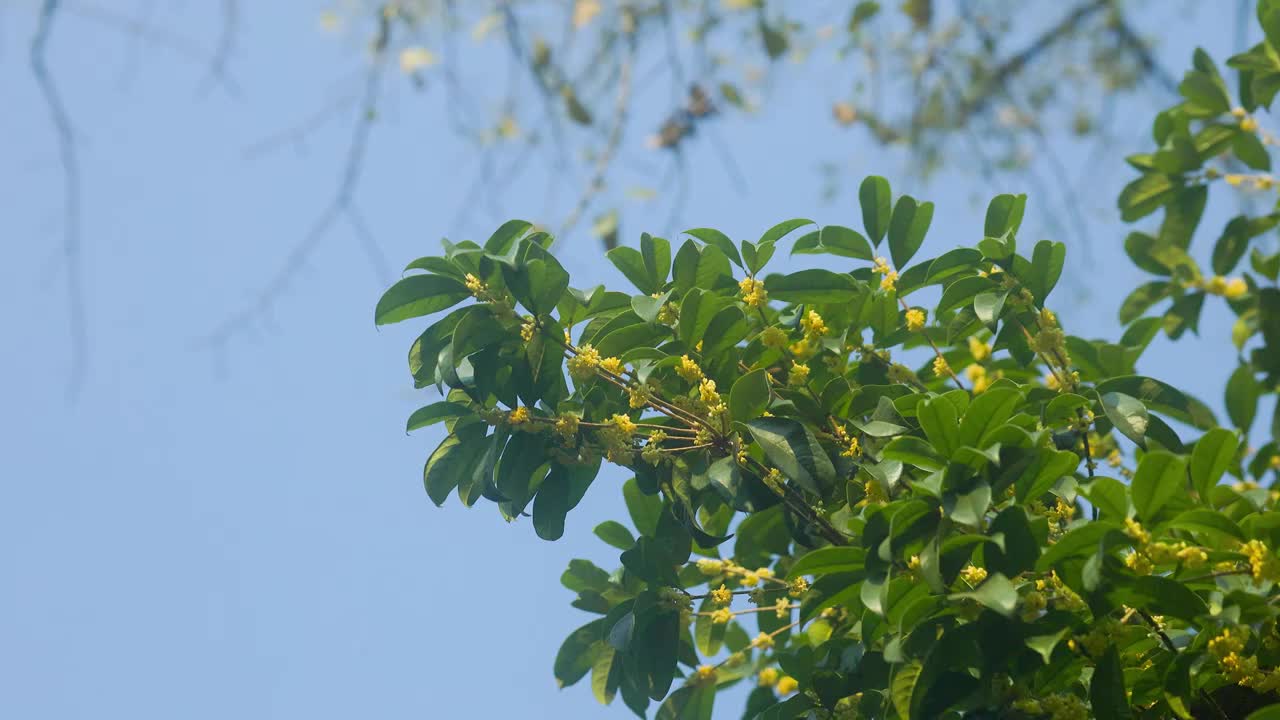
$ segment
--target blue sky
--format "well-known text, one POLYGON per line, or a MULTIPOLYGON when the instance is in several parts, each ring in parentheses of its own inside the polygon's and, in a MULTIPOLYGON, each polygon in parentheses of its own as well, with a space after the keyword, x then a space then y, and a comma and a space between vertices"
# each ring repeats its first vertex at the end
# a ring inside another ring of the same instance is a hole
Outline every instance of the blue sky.
MULTIPOLYGON (((404 356, 419 323, 374 330, 371 310, 383 286, 347 225, 338 225, 300 268, 267 317, 215 349, 200 341, 255 296, 332 195, 350 128, 350 113, 315 135, 305 149, 248 159, 243 149, 352 88, 353 48, 316 31, 317 8, 308 3, 255 3, 241 30, 232 64, 242 94, 197 93, 204 68, 162 48, 132 48, 130 39, 82 15, 66 13, 52 46, 52 62, 75 123, 84 181, 84 271, 91 356, 79 399, 66 400, 71 363, 58 243, 61 202, 54 136, 25 62, 35 2, 0 7, 0 78, 5 142, 0 143, 1 316, 7 340, 0 355, 0 493, 0 715, 18 718, 624 717, 624 707, 598 708, 584 685, 558 692, 551 674, 553 653, 568 632, 586 620, 556 580, 570 558, 586 556, 611 569, 617 556, 590 534, 595 521, 623 517, 617 472, 602 474, 556 544, 537 539, 528 523, 505 524, 492 506, 433 508, 421 488, 421 466, 439 434, 404 435, 403 419, 432 394, 412 391, 404 356)), ((854 187, 864 174, 886 174, 899 189, 938 203, 925 254, 976 240, 988 195, 1030 189, 1013 177, 988 183, 961 167, 924 184, 903 174, 902 158, 873 147, 862 134, 838 130, 823 110, 835 98, 819 63, 783 75, 762 115, 724 123, 717 130, 748 181, 739 192, 706 144, 691 146, 692 188, 677 226, 715 226, 735 237, 754 237, 779 220, 797 216, 857 226, 854 187), (838 159, 852 179, 831 205, 819 202, 818 159, 838 159)), ((358 201, 393 268, 436 250, 439 238, 483 237, 507 216, 545 220, 547 171, 534 168, 492 203, 499 212, 456 213, 477 168, 474 150, 448 133, 440 98, 393 78, 371 146, 358 201)), ((1084 168, 1081 146, 1051 137, 1073 172, 1097 178, 1084 207, 1093 259, 1076 247, 1057 304, 1069 328, 1113 337, 1120 293, 1141 277, 1119 250, 1124 234, 1112 201, 1130 173, 1115 152, 1084 168)), ((1210 308, 1204 340, 1154 345, 1141 369, 1195 389, 1212 404, 1231 366, 1222 308, 1210 308)), ((1234 48, 1234 18, 1172 1, 1142 21, 1170 31, 1157 52, 1165 67, 1180 75, 1195 38, 1218 56, 1234 48)), ((578 286, 618 279, 581 232, 560 246, 578 286)), ((624 215, 624 242, 665 225, 665 207, 624 215)), ((185 16, 159 14, 180 28, 214 27, 214 3, 186 3, 185 16)), ((1128 108, 1133 144, 1146 141, 1150 109, 1128 108)), ((634 132, 626 158, 661 168, 634 132)), ((1034 212, 1023 227, 1027 241, 1050 234, 1034 212)), ((1214 206, 1206 226, 1213 228, 1232 208, 1214 206)), ((637 123, 657 124, 660 113, 641 111, 637 123)), ((729 702, 716 715, 736 718, 741 708, 729 702)), ((1194 246, 1205 256, 1211 239, 1202 232, 1194 246)))

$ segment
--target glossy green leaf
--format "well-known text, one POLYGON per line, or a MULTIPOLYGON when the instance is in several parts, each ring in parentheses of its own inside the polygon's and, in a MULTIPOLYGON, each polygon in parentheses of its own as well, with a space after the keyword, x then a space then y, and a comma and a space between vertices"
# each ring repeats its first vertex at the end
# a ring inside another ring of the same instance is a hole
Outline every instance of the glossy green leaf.
POLYGON ((913 198, 906 195, 899 197, 893 209, 887 233, 891 258, 896 268, 904 268, 921 246, 931 223, 934 207, 932 202, 919 203, 913 198))
POLYGON ((1137 399, 1125 394, 1116 392, 1111 392, 1100 396, 1101 403, 1107 417, 1119 432, 1140 446, 1145 447, 1145 438, 1149 424, 1150 417, 1145 405, 1137 399))
POLYGON ((731 261, 740 268, 744 267, 741 257, 737 248, 729 238, 718 230, 707 228, 697 228, 686 231, 685 233, 707 244, 715 247, 719 250, 731 261))
POLYGON ((741 422, 759 417, 768 407, 771 397, 769 375, 765 369, 757 369, 740 377, 734 382, 729 395, 729 408, 734 419, 741 422))
POLYGON ((870 241, 878 247, 887 232, 891 221, 891 194, 889 182, 885 178, 877 176, 868 176, 860 185, 859 198, 864 226, 870 241))
POLYGON ((412 275, 397 282, 388 289, 378 301, 375 311, 375 323, 380 326, 434 313, 457 304, 471 295, 463 283, 452 277, 436 275, 412 275))
POLYGON ((1224 428, 1214 428, 1206 433, 1196 443, 1190 462, 1190 472, 1193 485, 1202 499, 1207 499, 1212 489, 1218 482, 1235 457, 1239 446, 1239 441, 1236 434, 1224 428))
POLYGON ((1116 646, 1112 643, 1098 662, 1090 684, 1090 703, 1094 716, 1098 720, 1128 720, 1132 717, 1120 659, 1116 646))
POLYGON ((611 546, 621 550, 629 549, 635 542, 635 538, 627 528, 617 521, 609 520, 601 523, 595 527, 593 531, 596 536, 611 546))
POLYGON ((777 417, 765 417, 750 420, 746 424, 753 438, 763 449, 771 464, 779 469, 785 476, 811 492, 822 494, 835 478, 835 470, 829 458, 807 426, 795 420, 777 417))
POLYGON ((995 197, 988 205, 984 225, 984 236, 991 238, 1000 238, 1007 233, 1016 235, 1022 221, 1026 203, 1026 195, 1017 195, 1003 194, 995 197))
POLYGON ((1007 617, 1012 615, 1017 603, 1018 596, 1016 590, 1007 577, 1000 573, 993 573, 973 591, 952 594, 950 597, 954 599, 964 598, 971 599, 990 609, 1007 617))
POLYGON ((1163 451, 1146 453, 1139 463, 1132 481, 1132 497, 1134 506, 1143 522, 1154 522, 1163 506, 1178 493, 1185 492, 1188 484, 1186 462, 1180 457, 1163 451))
POLYGON ((849 302, 858 296, 858 287, 851 276, 822 269, 807 269, 783 275, 770 275, 765 278, 765 287, 771 299, 787 302, 804 303, 826 303, 849 302))

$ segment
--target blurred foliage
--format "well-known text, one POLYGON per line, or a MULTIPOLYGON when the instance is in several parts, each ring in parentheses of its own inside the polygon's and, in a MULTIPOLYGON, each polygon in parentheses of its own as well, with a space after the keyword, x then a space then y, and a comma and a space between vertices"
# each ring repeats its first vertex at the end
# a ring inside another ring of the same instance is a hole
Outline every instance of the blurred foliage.
MULTIPOLYGON (((954 159, 985 174, 1029 169, 1036 156, 1046 154, 1045 135, 1095 136, 1107 122, 1117 95, 1146 89, 1171 94, 1174 83, 1156 64, 1147 43, 1128 22, 1126 13, 1144 14, 1150 0, 1081 0, 1077 2, 998 0, 879 2, 784 3, 761 0, 686 0, 537 2, 419 0, 390 3, 346 2, 324 14, 325 27, 357 36, 379 35, 384 20, 391 19, 391 49, 401 68, 421 89, 444 91, 455 129, 489 151, 520 158, 536 147, 549 148, 557 167, 585 175, 583 196, 559 230, 568 232, 589 209, 602 216, 617 212, 631 193, 600 194, 617 174, 614 164, 620 146, 639 132, 651 149, 678 154, 688 142, 714 142, 729 173, 736 174, 735 150, 722 146, 716 136, 715 121, 763 112, 774 102, 770 84, 797 80, 801 68, 821 63, 830 106, 789 108, 788 112, 820 113, 861 140, 903 149, 914 168, 927 175, 954 159), (508 59, 504 77, 468 75, 465 58, 477 45, 508 59), (636 108, 635 95, 664 82, 670 99, 664 108, 649 101, 636 108)), ((837 193, 841 174, 837 164, 828 168, 826 195, 837 193)), ((684 192, 666 179, 656 184, 663 196, 684 192)))

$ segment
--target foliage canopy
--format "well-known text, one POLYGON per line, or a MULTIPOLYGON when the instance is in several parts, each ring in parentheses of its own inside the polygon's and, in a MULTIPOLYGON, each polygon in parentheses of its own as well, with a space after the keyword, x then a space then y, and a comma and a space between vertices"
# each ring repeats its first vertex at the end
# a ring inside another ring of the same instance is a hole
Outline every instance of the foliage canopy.
POLYGON ((594 532, 621 553, 614 572, 574 559, 561 579, 578 608, 597 617, 571 633, 555 655, 554 676, 565 686, 587 678, 598 701, 621 700, 642 717, 653 701, 662 720, 709 718, 719 690, 749 683, 746 718, 1264 718, 1280 716, 1280 640, 1276 604, 1280 565, 1280 492, 1258 485, 1280 466, 1274 419, 1269 443, 1254 451, 1246 441, 1260 400, 1280 374, 1280 291, 1274 288, 1280 261, 1250 243, 1280 222, 1276 212, 1232 218, 1213 244, 1208 275, 1192 257, 1192 242, 1211 187, 1271 190, 1269 140, 1253 116, 1280 88, 1280 2, 1260 2, 1257 14, 1268 40, 1227 62, 1237 73, 1235 99, 1212 59, 1198 52, 1180 87, 1184 99, 1154 120, 1155 151, 1128 158, 1140 174, 1118 199, 1126 221, 1163 212, 1158 230, 1129 234, 1124 247, 1137 266, 1157 277, 1126 298, 1120 312, 1126 329, 1116 343, 1070 333, 1048 301, 1063 272, 1063 244, 1019 241, 1026 196, 1001 194, 990 202, 979 242, 918 260, 934 209, 872 176, 860 185, 860 228, 788 220, 740 244, 711 228, 692 229, 679 245, 648 235, 607 255, 636 290, 578 289, 551 252, 551 237, 521 220, 505 223, 484 243, 445 243, 445 255, 417 259, 376 305, 378 324, 439 314, 410 348, 409 363, 416 387, 448 387, 447 397, 412 414, 409 430, 444 422, 448 435, 427 461, 423 480, 432 502, 490 500, 508 520, 530 515, 537 535, 553 541, 606 461, 634 474, 622 487, 632 527, 607 519, 594 532), (1138 361, 1155 336, 1195 332, 1203 305, 1219 296, 1238 317, 1233 335, 1241 359, 1225 390, 1227 424, 1189 392, 1138 372, 1138 361), (834 255, 827 267, 767 272, 782 247, 794 255, 834 255), (1227 279, 1247 253, 1254 273, 1227 279))

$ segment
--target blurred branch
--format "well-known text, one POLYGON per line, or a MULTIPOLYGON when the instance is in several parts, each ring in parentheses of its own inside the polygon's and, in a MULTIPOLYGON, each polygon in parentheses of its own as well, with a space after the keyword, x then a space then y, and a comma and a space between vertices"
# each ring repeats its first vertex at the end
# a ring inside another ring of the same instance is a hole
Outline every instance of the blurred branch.
POLYGON ((239 24, 239 0, 221 0, 221 11, 222 21, 216 46, 208 67, 208 73, 199 92, 204 93, 212 86, 228 76, 227 65, 234 46, 234 40, 239 24))
POLYGON ((376 108, 390 41, 391 19, 380 12, 378 33, 373 44, 373 60, 365 78, 363 94, 339 183, 333 196, 312 227, 292 249, 276 272, 258 294, 256 300, 228 318, 203 339, 202 345, 221 346, 237 333, 251 328, 254 320, 267 312, 288 288, 299 270, 334 224, 344 218, 351 224, 371 264, 382 280, 386 280, 387 271, 385 259, 353 201, 361 176, 372 126, 376 119, 376 108))
POLYGON ((1137 35, 1124 17, 1121 10, 1118 6, 1113 9, 1113 22, 1115 31, 1119 39, 1136 57, 1146 76, 1153 78, 1169 92, 1176 92, 1178 83, 1166 70, 1157 63, 1149 47, 1137 35))
POLYGON ((71 121, 58 88, 49 71, 47 63, 49 42, 61 7, 59 0, 43 0, 39 11, 38 22, 30 47, 30 68, 47 108, 57 144, 62 168, 65 217, 63 224, 62 249, 64 258, 69 308, 72 374, 68 391, 72 398, 78 396, 86 375, 89 361, 81 259, 81 180, 76 146, 71 121))

